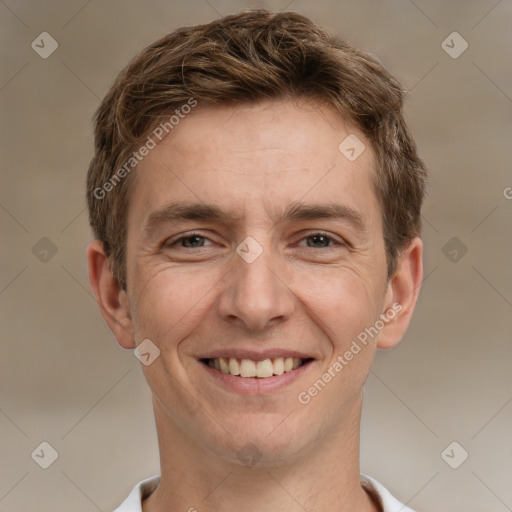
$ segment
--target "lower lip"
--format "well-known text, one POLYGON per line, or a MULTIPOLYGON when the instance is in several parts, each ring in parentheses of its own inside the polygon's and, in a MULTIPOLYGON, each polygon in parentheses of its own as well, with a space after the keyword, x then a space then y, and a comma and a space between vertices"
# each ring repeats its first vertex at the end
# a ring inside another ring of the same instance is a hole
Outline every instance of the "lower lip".
POLYGON ((213 378, 222 386, 236 392, 247 395, 258 395, 269 394, 277 391, 292 383, 300 377, 312 364, 315 360, 310 360, 294 370, 278 375, 266 378, 246 378, 223 373, 220 371, 210 367, 206 364, 200 361, 199 363, 208 373, 213 378))

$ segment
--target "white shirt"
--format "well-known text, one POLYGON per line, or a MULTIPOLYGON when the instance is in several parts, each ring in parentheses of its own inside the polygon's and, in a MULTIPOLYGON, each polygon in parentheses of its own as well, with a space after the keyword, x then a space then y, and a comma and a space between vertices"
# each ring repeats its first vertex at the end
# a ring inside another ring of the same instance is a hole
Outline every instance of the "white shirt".
MULTIPOLYGON (((394 498, 388 490, 384 486, 374 479, 361 473, 361 482, 363 487, 379 501, 383 512, 414 512, 394 498)), ((137 484, 123 503, 112 512, 142 512, 142 500, 150 495, 156 488, 160 480, 160 476, 158 475, 142 481, 137 484)))

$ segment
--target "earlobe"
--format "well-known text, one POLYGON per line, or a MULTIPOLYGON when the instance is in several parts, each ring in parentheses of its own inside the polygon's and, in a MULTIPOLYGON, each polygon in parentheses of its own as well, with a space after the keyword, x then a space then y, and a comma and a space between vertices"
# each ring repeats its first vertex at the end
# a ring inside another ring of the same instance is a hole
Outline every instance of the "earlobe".
POLYGON ((89 276, 89 282, 97 300, 103 317, 121 347, 128 349, 135 348, 135 342, 133 336, 133 329, 128 299, 125 292, 121 290, 110 268, 108 258, 103 248, 103 244, 98 240, 95 240, 89 244, 87 251, 87 257, 89 276))
POLYGON ((386 297, 384 313, 389 319, 378 338, 377 347, 383 349, 392 347, 398 344, 404 335, 409 325, 418 297, 423 277, 423 245, 421 240, 418 236, 412 240, 400 256, 395 273, 388 284, 388 292, 386 297))

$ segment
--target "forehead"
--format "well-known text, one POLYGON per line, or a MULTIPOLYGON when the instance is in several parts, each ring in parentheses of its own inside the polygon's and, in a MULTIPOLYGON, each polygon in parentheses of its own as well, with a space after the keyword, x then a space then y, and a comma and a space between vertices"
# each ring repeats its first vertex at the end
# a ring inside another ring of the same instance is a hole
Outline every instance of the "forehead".
POLYGON ((198 107, 176 125, 171 133, 140 162, 135 172, 130 207, 130 218, 137 217, 137 224, 151 216, 154 211, 174 201, 216 203, 230 211, 232 216, 240 219, 250 212, 253 217, 274 216, 276 211, 284 211, 287 205, 298 202, 316 204, 341 202, 353 210, 359 210, 366 216, 376 213, 377 204, 372 183, 374 155, 369 143, 358 130, 344 122, 340 115, 331 108, 306 101, 298 102, 275 100, 252 105, 212 107, 198 107))

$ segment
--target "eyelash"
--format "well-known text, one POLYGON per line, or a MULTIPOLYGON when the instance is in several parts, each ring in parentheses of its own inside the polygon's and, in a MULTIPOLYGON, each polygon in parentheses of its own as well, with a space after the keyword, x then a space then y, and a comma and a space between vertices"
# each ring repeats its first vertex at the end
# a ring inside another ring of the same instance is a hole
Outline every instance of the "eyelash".
MULTIPOLYGON (((331 236, 324 232, 314 232, 306 236, 302 237, 300 241, 317 236, 322 236, 335 244, 327 247, 322 247, 319 249, 332 249, 336 246, 342 246, 347 245, 343 242, 338 241, 331 236)), ((164 244, 169 248, 177 245, 181 241, 189 238, 198 237, 204 239, 209 240, 209 238, 204 236, 201 233, 193 232, 181 236, 175 240, 171 243, 164 244)), ((178 249, 192 249, 194 248, 180 247, 178 249)), ((306 247, 306 249, 314 249, 314 247, 306 247)), ((199 247, 198 249, 203 249, 203 247, 199 247)))

